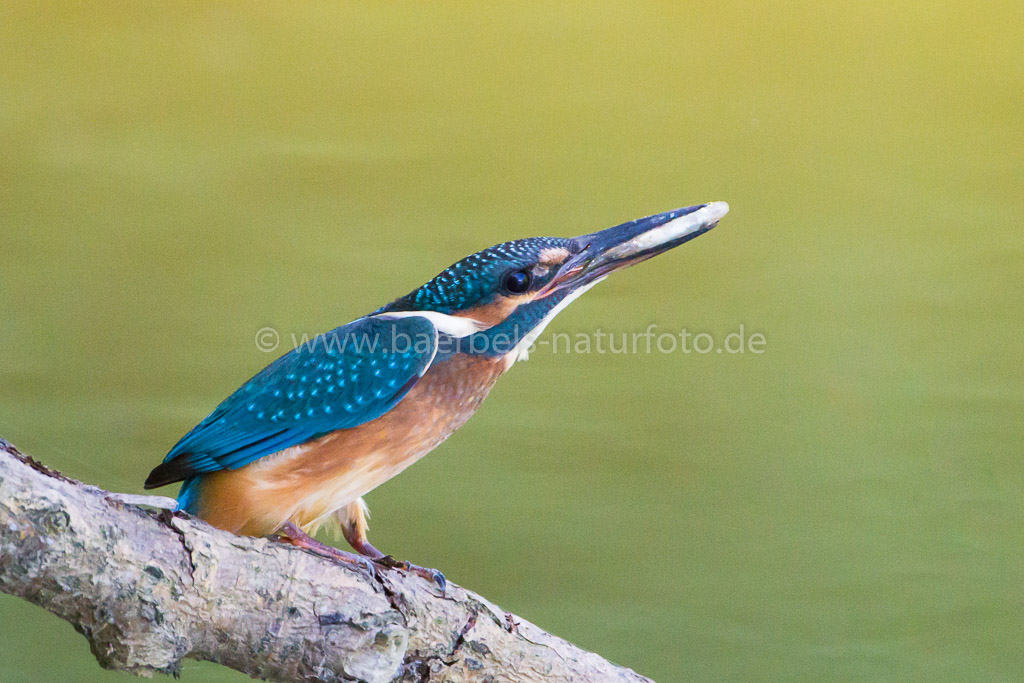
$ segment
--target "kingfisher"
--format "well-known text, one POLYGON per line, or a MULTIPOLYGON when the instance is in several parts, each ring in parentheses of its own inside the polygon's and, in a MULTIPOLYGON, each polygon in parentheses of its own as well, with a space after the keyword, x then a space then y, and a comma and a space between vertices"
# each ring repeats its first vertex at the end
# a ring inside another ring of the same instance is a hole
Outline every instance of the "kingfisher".
POLYGON ((345 562, 411 571, 445 587, 441 572, 398 560, 374 547, 368 540, 368 509, 362 497, 440 445, 475 413, 498 379, 529 352, 531 346, 554 317, 578 297, 612 273, 676 247, 712 229, 729 210, 726 202, 713 202, 665 212, 574 238, 538 237, 507 241, 461 259, 420 287, 369 314, 316 337, 284 354, 241 386, 175 444, 145 482, 146 490, 182 481, 177 507, 219 528, 241 535, 268 536, 345 562), (337 524, 356 554, 345 552, 312 537, 326 523, 337 524))

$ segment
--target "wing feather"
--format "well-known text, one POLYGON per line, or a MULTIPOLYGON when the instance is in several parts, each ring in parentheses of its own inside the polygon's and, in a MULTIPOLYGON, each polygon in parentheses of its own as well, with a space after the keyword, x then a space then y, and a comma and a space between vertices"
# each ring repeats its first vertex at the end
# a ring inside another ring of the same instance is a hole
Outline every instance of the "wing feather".
POLYGON ((322 334, 279 358, 227 398, 172 448, 161 465, 152 471, 144 487, 153 488, 191 477, 224 469, 236 469, 268 455, 295 446, 336 430, 355 427, 383 415, 399 403, 429 367, 437 351, 438 332, 430 320, 416 316, 396 318, 369 316, 322 334))

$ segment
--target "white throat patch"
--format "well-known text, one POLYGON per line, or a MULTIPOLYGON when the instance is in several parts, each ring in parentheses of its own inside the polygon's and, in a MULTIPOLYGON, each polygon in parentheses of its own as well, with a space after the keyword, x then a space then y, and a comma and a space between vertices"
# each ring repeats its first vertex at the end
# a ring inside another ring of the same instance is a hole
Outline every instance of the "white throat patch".
POLYGON ((387 318, 422 317, 431 322, 437 330, 451 337, 461 338, 490 327, 490 325, 472 318, 449 315, 433 311, 400 311, 381 313, 373 317, 387 318))

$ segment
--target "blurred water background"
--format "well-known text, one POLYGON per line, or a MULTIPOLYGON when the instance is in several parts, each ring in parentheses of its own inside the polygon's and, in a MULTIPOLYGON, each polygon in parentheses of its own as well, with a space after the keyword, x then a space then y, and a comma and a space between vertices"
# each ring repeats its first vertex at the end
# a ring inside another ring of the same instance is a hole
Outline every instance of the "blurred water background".
MULTIPOLYGON (((577 643, 660 680, 1020 680, 1024 675, 1024 349, 1024 49, 1024 6, 1019 2, 721 2, 709 3, 2 3, 0 17, 0 434, 71 477, 133 493, 175 440, 273 356, 256 348, 255 332, 316 333, 351 320, 416 287, 452 261, 494 242, 536 234, 576 235, 677 206, 722 199, 733 207, 719 228, 693 243, 601 284, 560 316, 547 333, 667 331, 764 333, 765 353, 536 354, 504 378, 478 415, 439 450, 369 496, 376 545, 426 566, 577 643)), ((6 681, 128 679, 98 669, 82 636, 36 607, 3 595, 0 599, 0 678, 6 681)), ((243 680, 223 667, 188 662, 185 681, 243 680)))

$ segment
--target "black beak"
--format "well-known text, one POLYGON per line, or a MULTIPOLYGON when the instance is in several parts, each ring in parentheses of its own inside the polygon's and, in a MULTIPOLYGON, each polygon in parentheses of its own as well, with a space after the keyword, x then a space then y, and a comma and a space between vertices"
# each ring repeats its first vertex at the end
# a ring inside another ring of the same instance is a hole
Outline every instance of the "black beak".
POLYGON ((713 202, 654 215, 573 239, 569 250, 574 253, 561 267, 558 274, 538 296, 544 296, 565 287, 575 288, 595 281, 614 271, 638 263, 682 244, 706 232, 716 226, 729 209, 726 202, 713 202))

